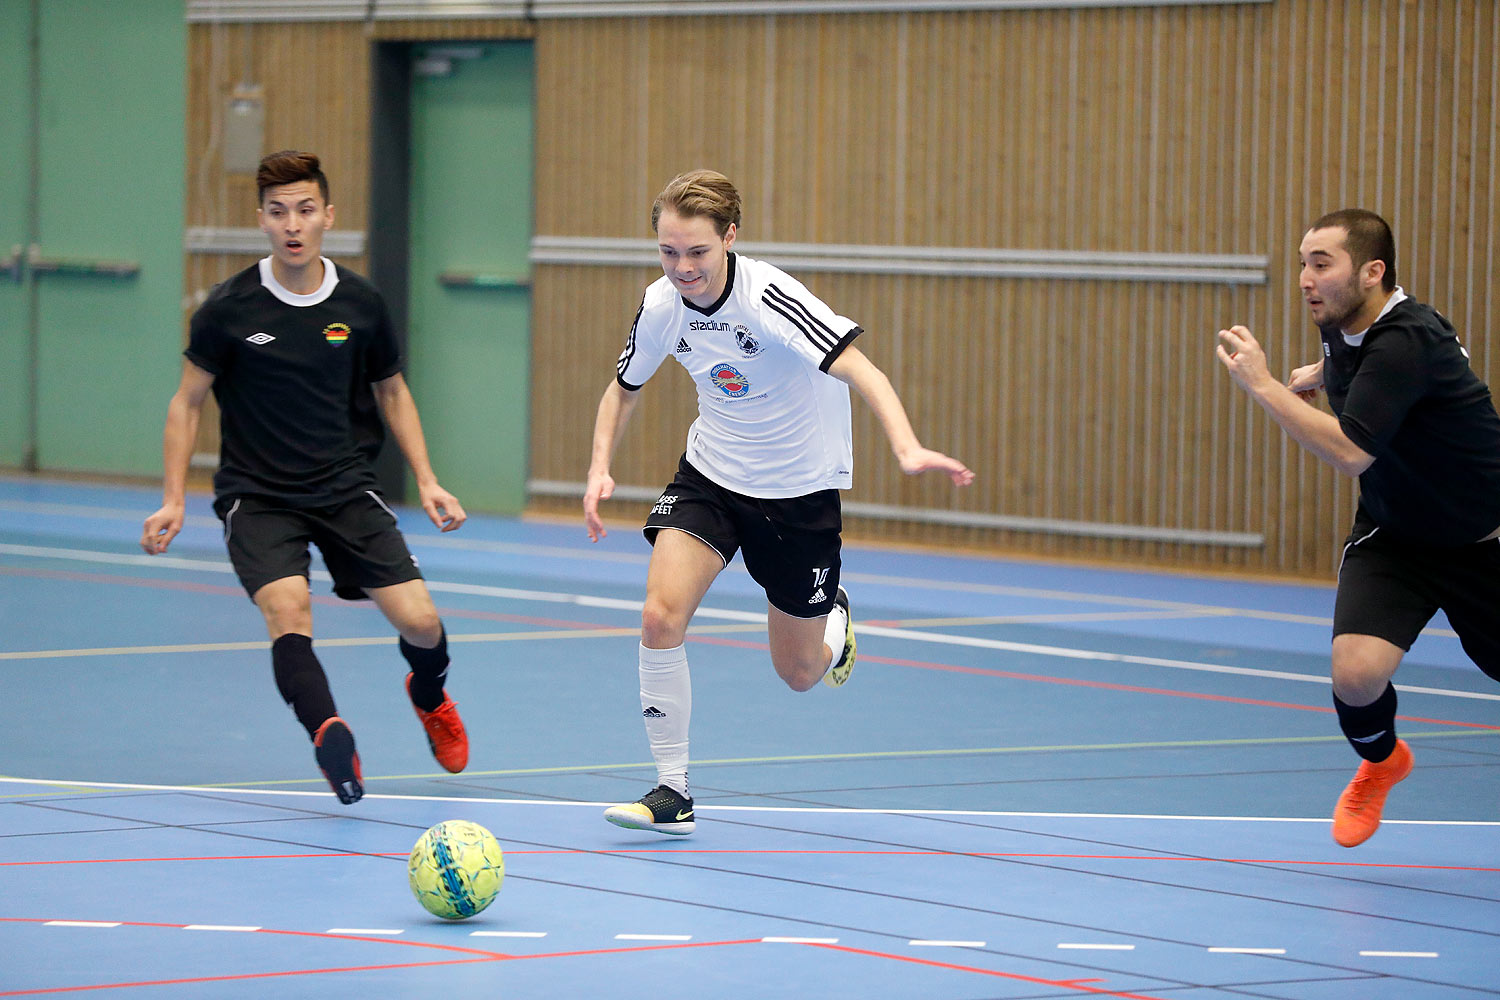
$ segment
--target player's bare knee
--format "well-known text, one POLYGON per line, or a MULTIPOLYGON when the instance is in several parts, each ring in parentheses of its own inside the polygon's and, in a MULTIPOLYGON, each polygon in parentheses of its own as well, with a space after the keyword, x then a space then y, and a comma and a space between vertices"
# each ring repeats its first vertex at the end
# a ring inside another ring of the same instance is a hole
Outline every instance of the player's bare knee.
POLYGON ((273 638, 289 633, 311 634, 312 624, 310 602, 305 596, 300 596, 290 593, 278 593, 258 597, 257 603, 264 616, 268 631, 273 638))
POLYGON ((434 647, 442 640, 444 632, 441 618, 434 609, 428 612, 415 616, 400 628, 401 635, 410 643, 421 648, 430 649, 434 647))
POLYGON ((821 679, 827 664, 817 662, 817 658, 798 657, 794 659, 788 658, 773 662, 777 673, 790 689, 799 693, 808 691, 817 685, 821 679))
POLYGON ((642 611, 642 642, 649 648, 666 649, 682 644, 685 634, 688 617, 668 606, 663 602, 648 595, 642 611))
POLYGON ((1340 700, 1351 706, 1360 706, 1373 703, 1385 690, 1390 678, 1388 666, 1380 657, 1368 655, 1355 644, 1335 642, 1332 656, 1331 675, 1333 690, 1340 700))

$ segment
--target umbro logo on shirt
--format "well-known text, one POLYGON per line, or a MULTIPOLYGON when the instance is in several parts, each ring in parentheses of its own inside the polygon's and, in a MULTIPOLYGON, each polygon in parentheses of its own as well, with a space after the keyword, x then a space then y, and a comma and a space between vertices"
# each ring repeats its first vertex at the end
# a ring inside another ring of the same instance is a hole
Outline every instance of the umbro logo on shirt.
POLYGON ((252 336, 246 338, 246 342, 260 346, 267 344, 275 340, 275 337, 264 332, 258 332, 252 336))
POLYGON ((684 338, 680 338, 675 350, 676 354, 690 353, 693 350, 684 338))

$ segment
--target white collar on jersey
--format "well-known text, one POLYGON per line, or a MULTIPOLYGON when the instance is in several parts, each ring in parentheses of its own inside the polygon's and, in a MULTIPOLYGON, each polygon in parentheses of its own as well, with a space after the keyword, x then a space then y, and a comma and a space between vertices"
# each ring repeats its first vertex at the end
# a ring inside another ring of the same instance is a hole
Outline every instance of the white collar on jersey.
POLYGON ((338 282, 336 267, 328 258, 320 256, 324 271, 322 283, 314 292, 306 294, 295 293, 287 289, 276 280, 272 268, 272 258, 269 256, 259 261, 259 270, 261 282, 278 300, 289 305, 306 307, 319 304, 327 300, 334 290, 338 282))
MULTIPOLYGON (((1401 287, 1397 286, 1387 301, 1385 305, 1371 326, 1382 318, 1398 304, 1408 297, 1401 287)), ((1347 344, 1352 347, 1359 347, 1371 327, 1367 327, 1355 335, 1340 332, 1347 344)))

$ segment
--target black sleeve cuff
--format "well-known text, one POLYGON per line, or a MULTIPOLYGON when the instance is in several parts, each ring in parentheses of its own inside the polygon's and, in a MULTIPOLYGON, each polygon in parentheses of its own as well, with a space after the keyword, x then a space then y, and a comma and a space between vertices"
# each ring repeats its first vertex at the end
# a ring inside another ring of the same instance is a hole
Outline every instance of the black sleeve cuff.
POLYGON ((855 339, 864 332, 862 327, 855 326, 829 351, 819 366, 820 371, 827 373, 828 369, 855 339))

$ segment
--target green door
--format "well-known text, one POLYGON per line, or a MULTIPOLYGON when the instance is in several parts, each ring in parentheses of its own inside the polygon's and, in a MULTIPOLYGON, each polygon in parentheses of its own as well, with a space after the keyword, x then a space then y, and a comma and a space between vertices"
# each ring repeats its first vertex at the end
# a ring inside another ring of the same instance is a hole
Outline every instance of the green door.
POLYGON ((31 411, 31 382, 29 298, 18 262, 28 240, 32 88, 31 69, 32 4, 21 0, 0 0, 0 92, 17 98, 0 117, 0 219, 0 466, 26 465, 31 411))
POLYGON ((155 475, 161 470, 161 424, 180 369, 183 279, 182 262, 186 29, 181 0, 134 0, 129 4, 102 4, 94 0, 47 0, 39 3, 39 110, 36 254, 28 269, 35 300, 35 462, 43 469, 155 475))
POLYGON ((456 47, 414 47, 411 107, 409 378, 420 412, 438 480, 472 510, 516 514, 525 507, 528 458, 530 335, 529 248, 533 223, 532 195, 534 59, 530 41, 456 47))

